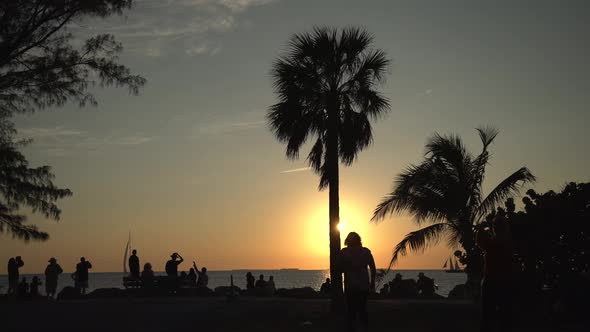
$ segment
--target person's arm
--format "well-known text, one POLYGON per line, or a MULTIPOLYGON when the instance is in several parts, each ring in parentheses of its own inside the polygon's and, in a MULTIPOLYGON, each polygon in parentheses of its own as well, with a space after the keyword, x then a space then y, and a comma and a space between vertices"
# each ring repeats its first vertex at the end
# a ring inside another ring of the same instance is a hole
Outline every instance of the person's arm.
POLYGON ((193 268, 194 268, 196 273, 199 273, 199 270, 198 269, 195 261, 193 261, 193 268))
POLYGON ((178 258, 181 259, 176 263, 178 264, 182 263, 184 260, 180 254, 178 254, 178 258))
POLYGON ((369 250, 369 255, 370 259, 369 261, 370 275, 371 273, 370 280, 370 289, 373 291, 375 291, 375 286, 376 272, 376 268, 373 256, 372 255, 369 250))
POLYGON ((63 270, 60 265, 57 265, 57 274, 59 274, 63 273, 63 270))
POLYGON ((88 269, 91 269, 92 267, 92 263, 91 265, 90 261, 87 261, 87 265, 88 269))

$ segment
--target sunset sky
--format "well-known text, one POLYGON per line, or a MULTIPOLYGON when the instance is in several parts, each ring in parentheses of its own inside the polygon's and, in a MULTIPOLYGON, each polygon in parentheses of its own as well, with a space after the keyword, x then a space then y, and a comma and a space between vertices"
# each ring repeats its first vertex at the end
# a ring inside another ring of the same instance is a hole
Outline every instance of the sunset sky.
MULTIPOLYGON (((20 254, 26 263, 21 272, 41 272, 52 255, 70 272, 81 255, 93 262, 95 271, 121 271, 125 244, 129 230, 142 262, 150 261, 159 272, 174 251, 213 270, 295 268, 328 269, 328 194, 317 190, 319 178, 305 166, 306 147, 296 162, 285 159, 285 147, 274 138, 265 121, 265 112, 275 101, 269 72, 274 59, 284 51, 290 35, 310 30, 315 25, 362 26, 375 35, 375 47, 385 50, 393 62, 382 92, 391 99, 391 112, 374 125, 375 142, 351 168, 341 168, 340 203, 344 234, 355 229, 375 256, 378 267, 387 267, 394 244, 416 227, 409 216, 394 216, 377 225, 368 223, 374 207, 391 188, 393 179, 405 166, 422 161, 426 139, 435 132, 460 134, 475 154, 481 149, 475 126, 492 125, 501 131, 492 148, 493 156, 485 181, 487 190, 521 166, 527 166, 538 178, 536 190, 560 189, 568 181, 590 181, 590 156, 588 152, 590 113, 590 49, 588 40, 590 5, 585 1, 473 1, 231 0, 143 0, 122 17, 80 22, 70 29, 78 37, 111 32, 126 46, 120 61, 149 80, 138 96, 130 96, 124 89, 96 89, 99 106, 80 109, 76 104, 16 117, 21 136, 35 139, 25 152, 33 166, 52 165, 57 184, 71 189, 75 196, 58 202, 64 213, 58 223, 32 214, 29 221, 50 233, 50 241, 25 243, 0 234, 0 274, 5 274, 7 258, 20 254)), ((440 268, 451 252, 443 243, 423 254, 402 258, 396 269, 440 268)))

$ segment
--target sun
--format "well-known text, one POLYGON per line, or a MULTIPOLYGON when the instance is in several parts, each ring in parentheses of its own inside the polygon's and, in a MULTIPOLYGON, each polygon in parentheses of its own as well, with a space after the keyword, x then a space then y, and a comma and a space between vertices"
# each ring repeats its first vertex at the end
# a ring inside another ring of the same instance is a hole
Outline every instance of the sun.
POLYGON ((347 230, 347 226, 345 222, 341 219, 338 224, 337 228, 341 235, 345 234, 346 230, 347 230))
MULTIPOLYGON (((310 214, 305 217, 305 249, 309 251, 311 255, 318 256, 325 256, 329 255, 328 215, 328 206, 319 204, 310 209, 310 214)), ((363 235, 368 227, 368 218, 362 214, 356 204, 341 201, 340 220, 337 228, 340 233, 342 243, 350 231, 355 231, 363 235)))

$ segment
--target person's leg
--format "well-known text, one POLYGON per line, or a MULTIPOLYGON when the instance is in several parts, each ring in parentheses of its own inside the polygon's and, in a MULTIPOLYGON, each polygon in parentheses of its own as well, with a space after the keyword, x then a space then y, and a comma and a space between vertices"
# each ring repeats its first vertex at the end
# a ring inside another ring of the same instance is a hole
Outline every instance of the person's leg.
POLYGON ((358 308, 358 294, 351 292, 346 292, 347 310, 347 315, 346 319, 347 323, 347 330, 350 332, 356 331, 356 324, 358 308))
POLYGON ((494 292, 492 283, 488 280, 484 280, 481 287, 481 313, 480 332, 488 332, 493 330, 493 319, 495 308, 494 292))
POLYGON ((367 301, 368 293, 361 293, 359 296, 359 304, 358 302, 359 308, 359 319, 362 326, 363 326, 366 332, 368 329, 369 320, 368 316, 367 307, 367 301))
POLYGON ((513 296, 512 291, 512 285, 510 281, 505 281, 507 282, 501 283, 497 292, 499 295, 498 303, 499 311, 500 328, 502 332, 510 331, 512 326, 512 300, 513 296))

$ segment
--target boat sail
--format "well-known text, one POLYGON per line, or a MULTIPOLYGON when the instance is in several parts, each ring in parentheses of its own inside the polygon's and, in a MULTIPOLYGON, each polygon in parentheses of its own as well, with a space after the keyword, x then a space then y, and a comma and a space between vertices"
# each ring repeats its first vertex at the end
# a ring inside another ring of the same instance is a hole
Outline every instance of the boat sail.
POLYGON ((124 274, 127 275, 127 263, 129 250, 131 246, 131 236, 129 231, 129 233, 128 240, 125 249, 124 254, 123 265, 124 269, 124 274))
POLYGON ((445 263, 443 267, 443 269, 447 267, 447 262, 449 265, 449 269, 446 269, 445 272, 450 273, 460 273, 465 272, 459 267, 459 263, 457 259, 453 259, 452 255, 445 263))

